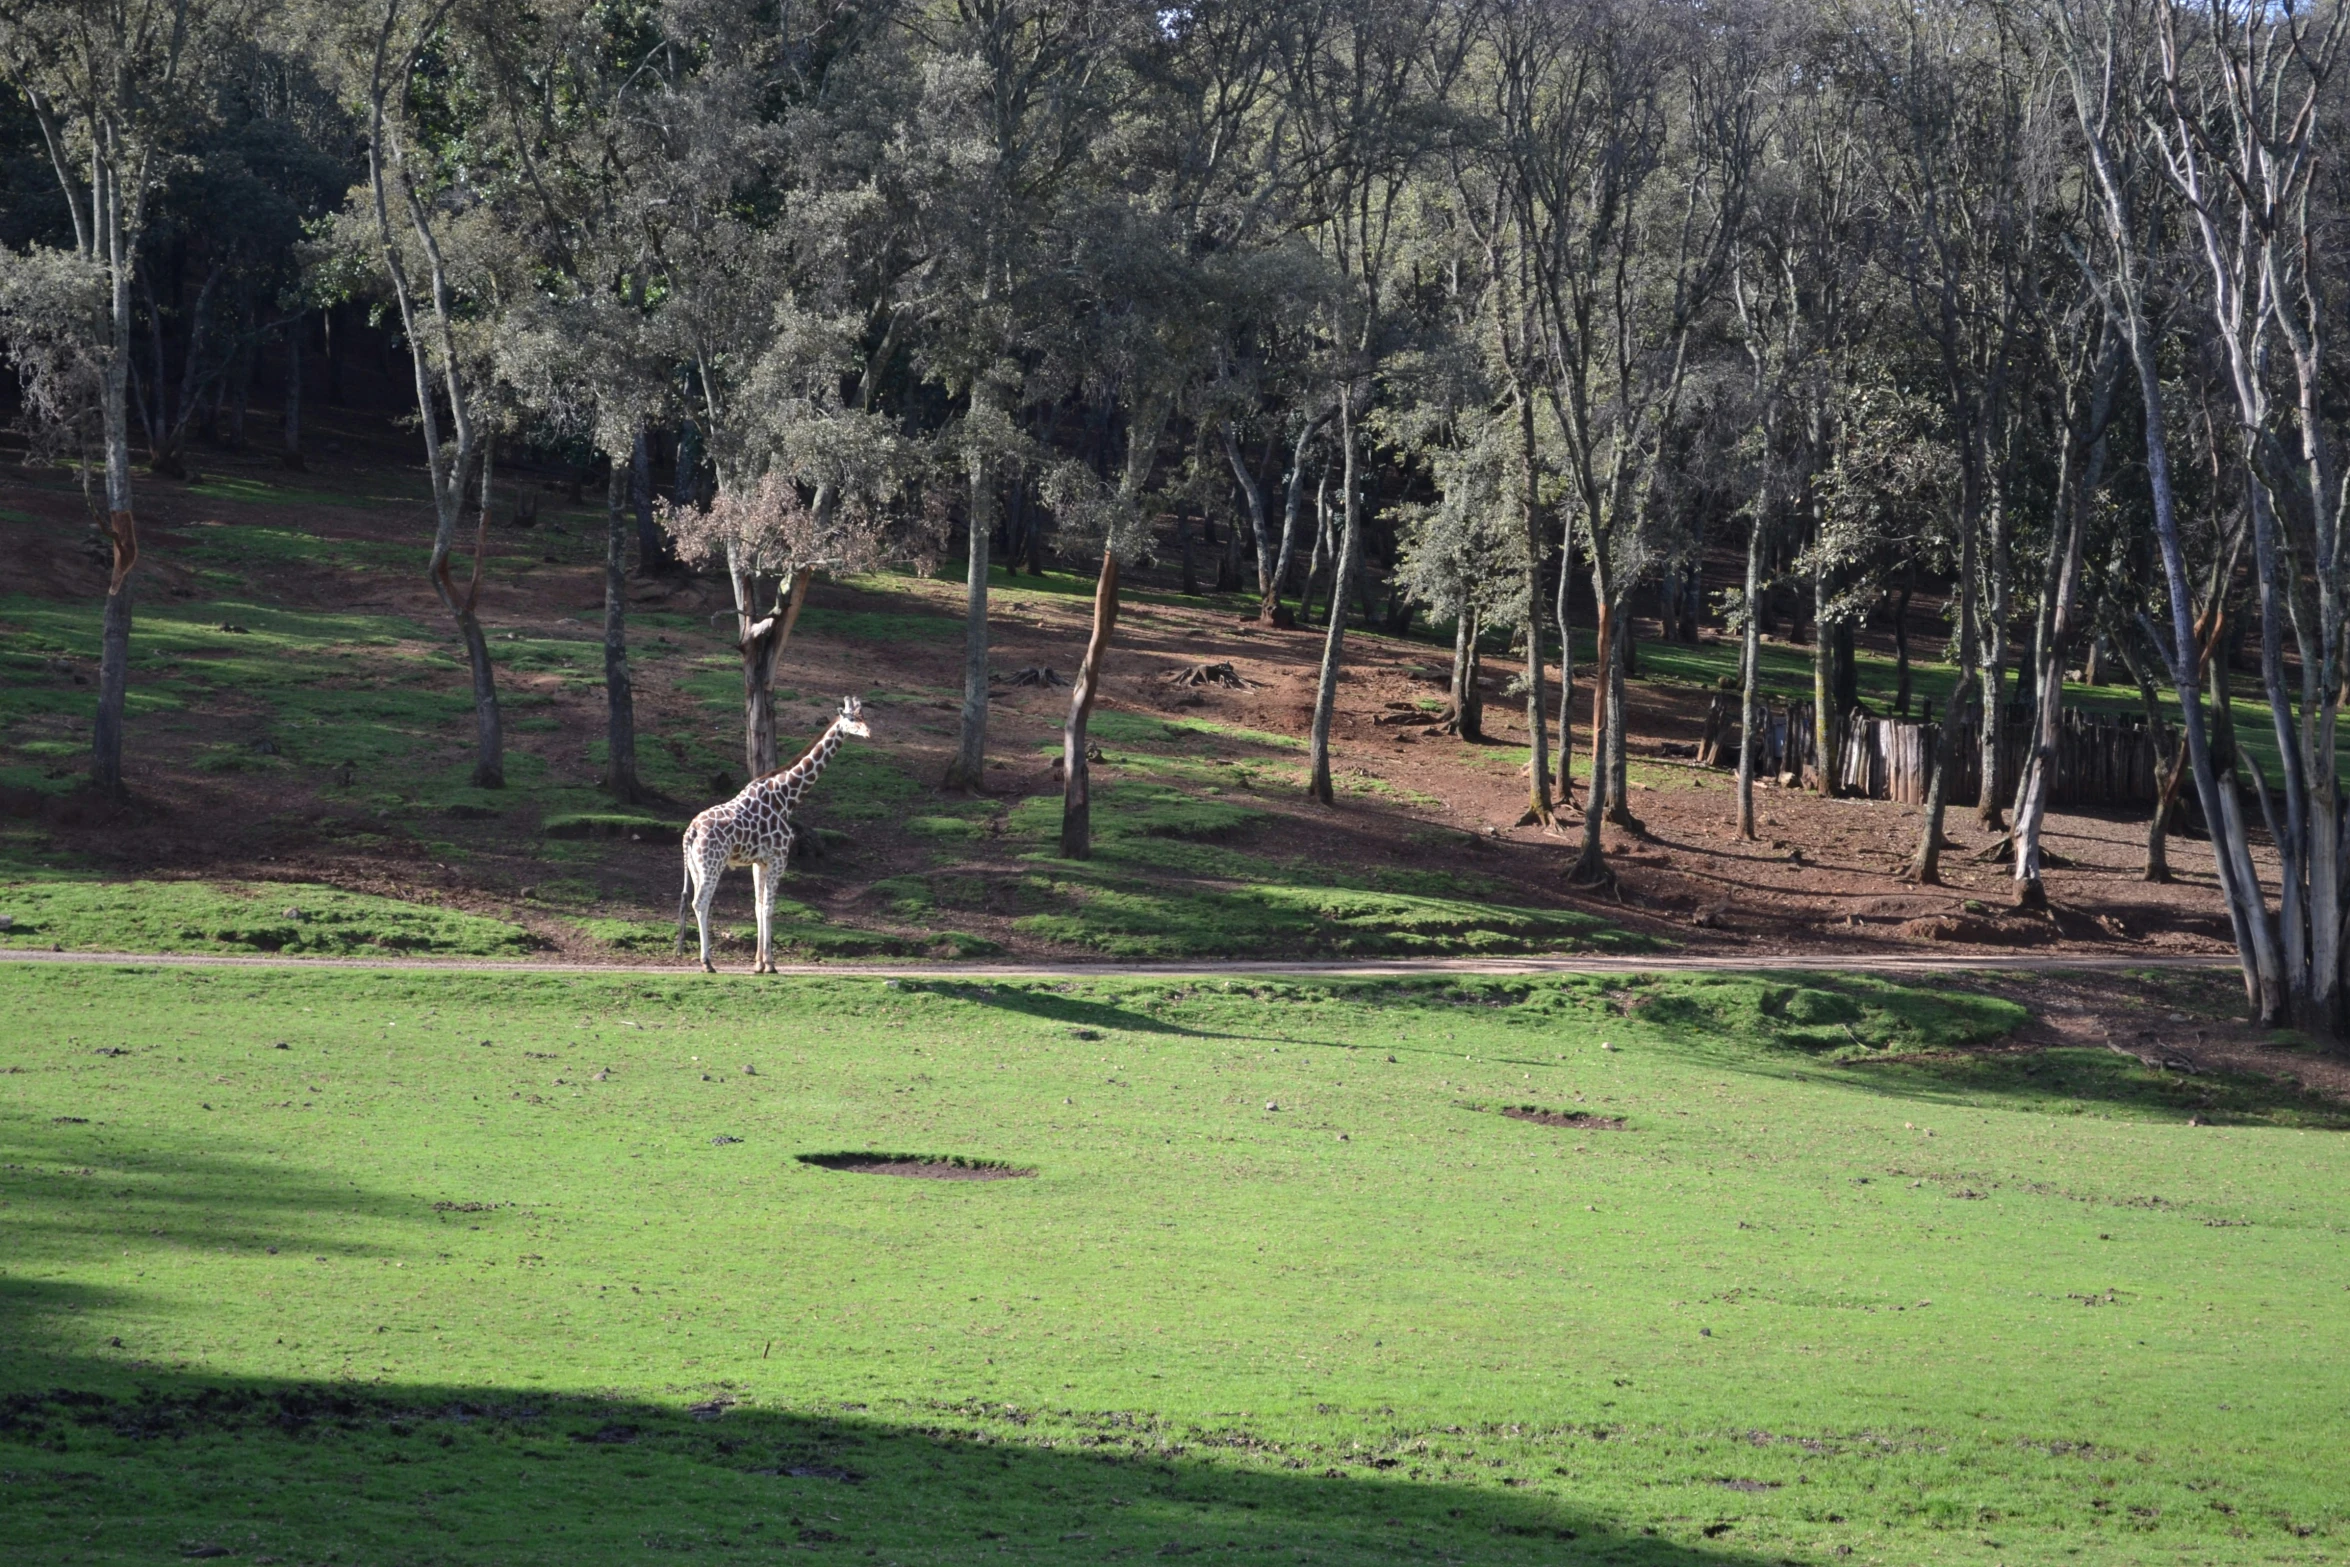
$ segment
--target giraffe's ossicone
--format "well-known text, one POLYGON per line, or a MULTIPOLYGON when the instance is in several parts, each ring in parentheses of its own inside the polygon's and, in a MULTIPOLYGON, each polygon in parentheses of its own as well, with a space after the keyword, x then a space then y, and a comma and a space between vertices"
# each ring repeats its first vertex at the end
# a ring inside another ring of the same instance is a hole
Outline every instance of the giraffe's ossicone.
POLYGON ((843 699, 840 711, 807 751, 790 767, 753 779, 732 799, 701 812, 690 822, 683 836, 684 879, 678 913, 677 949, 683 951, 689 904, 699 926, 701 967, 711 973, 711 913, 722 873, 729 867, 748 865, 753 873, 757 929, 756 972, 773 972, 771 925, 776 884, 786 867, 795 838, 791 815, 846 737, 870 738, 871 730, 861 719, 861 701, 852 695, 843 699))

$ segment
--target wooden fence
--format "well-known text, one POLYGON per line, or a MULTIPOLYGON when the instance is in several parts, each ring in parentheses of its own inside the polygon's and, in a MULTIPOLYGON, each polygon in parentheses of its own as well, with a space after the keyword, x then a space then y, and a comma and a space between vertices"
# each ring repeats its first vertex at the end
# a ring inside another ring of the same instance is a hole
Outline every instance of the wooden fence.
MULTIPOLYGON (((2067 709, 2060 718, 2051 803, 2060 806, 2152 806, 2158 790, 2158 741, 2142 720, 2067 709)), ((1881 717, 1857 711, 1832 721, 1833 775, 1842 794, 1918 805, 1925 802, 1942 725, 1881 717)), ((1797 780, 1817 788, 1820 770, 1812 703, 1796 702, 1766 709, 1758 738, 1757 776, 1797 780)), ((1979 720, 1971 715, 1962 722, 1946 797, 1953 806, 1977 803, 1982 788, 1979 720)), ((2033 743, 2031 713, 2020 707, 2008 711, 1994 790, 2003 802, 2011 800, 2033 743)), ((1736 696, 1717 693, 1697 756, 1704 764, 1735 767, 1740 742, 1736 696)))

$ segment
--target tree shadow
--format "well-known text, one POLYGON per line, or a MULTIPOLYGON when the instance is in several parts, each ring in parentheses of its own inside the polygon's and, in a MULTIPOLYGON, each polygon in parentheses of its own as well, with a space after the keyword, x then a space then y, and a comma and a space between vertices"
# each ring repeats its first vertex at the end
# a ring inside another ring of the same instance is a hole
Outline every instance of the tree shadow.
POLYGON ((2149 1120, 2350 1130, 2350 1107, 2281 1079, 2250 1073, 2166 1067, 2158 1036, 2123 1041, 2135 1049, 2019 1041, 1991 1009, 2004 1003, 1948 984, 1894 985, 1855 975, 1783 971, 1767 975, 1698 977, 1664 982, 1635 1010, 1641 1021, 1728 1067, 1786 1075, 1792 1072, 1898 1098, 1938 1104, 1995 1102, 2001 1107, 2058 1115, 2097 1113, 2149 1120))
POLYGON ((1061 993, 1041 986, 1032 988, 1015 981, 905 980, 898 982, 902 989, 943 997, 1077 1029, 1130 1032, 1200 1039, 1318 1043, 1279 1035, 1225 1031, 1172 1022, 1132 1008, 1061 993))
MULTIPOLYGON (((1475 1437, 1486 1458, 1393 1433, 1324 1447, 1175 1422, 1147 1410, 1022 1408, 942 1398, 867 1404, 807 1398, 777 1409, 722 1382, 672 1396, 549 1394, 512 1382, 277 1380, 193 1372, 104 1347, 94 1323, 135 1320, 149 1304, 142 1289, 20 1272, 24 1178, 70 1182, 98 1177, 23 1168, 30 1128, 10 1137, 9 1273, 0 1279, 0 1499, 0 1561, 225 1559, 289 1563, 577 1563, 806 1550, 846 1561, 1072 1563, 1240 1553, 1343 1562, 1618 1562, 1640 1567, 1740 1567, 1763 1560, 1736 1549, 1734 1513, 1683 1542, 1592 1516, 1534 1463, 1540 1448, 1475 1437), (1510 1452, 1513 1473, 1494 1473, 1490 1452, 1510 1452)), ((145 1159, 152 1190, 136 1201, 89 1190, 51 1191, 49 1241, 69 1263, 107 1258, 159 1205, 182 1215, 186 1245, 315 1245, 303 1215, 372 1207, 426 1228, 440 1218, 428 1204, 292 1175, 268 1162, 209 1154, 145 1159)))
POLYGON ((2350 1132, 2350 1106, 2282 1080, 2252 1073, 2172 1070, 2102 1048, 2056 1046, 1939 1053, 1845 1062, 1840 1078, 1901 1097, 1941 1102, 1997 1100, 2003 1107, 2063 1115, 2096 1111, 2135 1119, 2207 1125, 2260 1125, 2350 1132))

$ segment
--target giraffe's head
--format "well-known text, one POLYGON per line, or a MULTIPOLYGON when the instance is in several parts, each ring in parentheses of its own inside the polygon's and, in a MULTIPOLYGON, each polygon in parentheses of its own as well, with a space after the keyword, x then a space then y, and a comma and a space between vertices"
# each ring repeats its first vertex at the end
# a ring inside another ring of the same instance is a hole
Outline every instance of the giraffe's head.
POLYGON ((861 718, 861 700, 854 695, 844 698, 839 715, 835 721, 836 727, 845 735, 861 738, 871 738, 870 728, 861 718))

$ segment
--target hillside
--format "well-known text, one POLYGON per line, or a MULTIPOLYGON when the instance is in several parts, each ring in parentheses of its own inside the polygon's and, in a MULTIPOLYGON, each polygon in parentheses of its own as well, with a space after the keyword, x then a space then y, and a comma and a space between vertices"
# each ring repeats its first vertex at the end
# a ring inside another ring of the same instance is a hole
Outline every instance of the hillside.
MULTIPOLYGON (((819 583, 779 673, 787 745, 804 744, 844 693, 863 694, 876 736, 847 750, 815 795, 825 852, 792 868, 778 938, 800 958, 998 954, 1067 959, 1637 951, 1852 953, 1915 950, 1919 941, 2117 953, 2226 951, 2226 927, 2197 843, 2174 844, 2175 886, 2138 881, 2143 822, 2071 813, 2052 820, 2054 918, 2006 916, 2005 867, 1969 860, 1986 836, 1955 809, 1949 887, 1919 890, 1896 879, 1917 831, 1915 808, 1766 790, 1761 845, 1732 839, 1730 776, 1685 760, 1734 646, 1646 644, 1633 694, 1633 785, 1643 833, 1607 832, 1622 887, 1597 898, 1564 887, 1571 838, 1520 826, 1526 736, 1505 653, 1487 654, 1487 744, 1430 733, 1410 715, 1443 705, 1450 639, 1350 631, 1335 740, 1342 804, 1326 811, 1304 798, 1304 740, 1322 631, 1260 628, 1237 595, 1185 594, 1165 558, 1133 582, 1096 721, 1098 854, 1083 865, 1056 858, 1062 689, 1001 683, 995 694, 988 795, 941 793, 960 689, 960 572, 819 583), (1229 663, 1243 687, 1174 685, 1167 677, 1197 663, 1229 663)), ((112 817, 72 793, 87 748, 102 578, 70 475, 0 467, 0 538, 19 568, 0 604, 0 869, 9 944, 141 950, 431 951, 640 961, 669 950, 678 877, 675 828, 742 782, 739 663, 726 640, 725 583, 688 574, 631 580, 642 772, 669 804, 621 812, 602 796, 601 515, 536 474, 537 525, 520 529, 502 504, 482 588, 507 717, 509 787, 486 793, 466 784, 470 729, 461 656, 422 574, 430 512, 402 434, 327 415, 319 471, 298 476, 212 452, 194 483, 146 480, 128 755, 134 807, 112 817)), ((993 670, 1075 669, 1085 634, 1090 578, 996 576, 993 670)), ((1783 694, 1808 689, 1808 649, 1772 645, 1769 674, 1783 694)), ((733 875, 719 904, 731 933, 748 925, 748 875, 733 875)), ((1882 701, 1893 666, 1877 648, 1862 656, 1863 696, 1882 701)), ((1921 664, 1918 693, 1946 690, 1947 671, 1921 664)))

